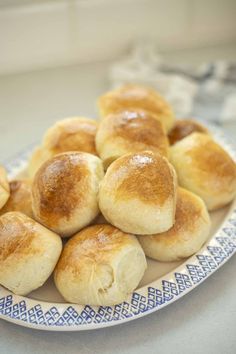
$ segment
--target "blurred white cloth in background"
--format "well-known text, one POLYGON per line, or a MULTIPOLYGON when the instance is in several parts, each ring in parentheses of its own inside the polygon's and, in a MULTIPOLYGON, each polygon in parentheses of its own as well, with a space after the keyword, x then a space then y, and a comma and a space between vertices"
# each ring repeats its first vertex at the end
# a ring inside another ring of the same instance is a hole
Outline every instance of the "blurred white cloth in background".
POLYGON ((157 48, 154 43, 147 42, 136 44, 127 56, 113 64, 110 69, 109 76, 112 87, 116 87, 126 83, 133 82, 148 85, 157 89, 171 104, 177 116, 181 118, 188 117, 194 117, 213 122, 217 124, 222 124, 226 121, 236 121, 236 63, 232 63, 221 61, 207 63, 197 66, 168 64, 159 53, 157 48))

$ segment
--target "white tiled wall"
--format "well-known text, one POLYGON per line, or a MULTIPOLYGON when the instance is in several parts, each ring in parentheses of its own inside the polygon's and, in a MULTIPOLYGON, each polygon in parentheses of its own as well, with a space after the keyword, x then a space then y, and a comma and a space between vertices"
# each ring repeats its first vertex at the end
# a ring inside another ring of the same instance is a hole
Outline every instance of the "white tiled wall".
POLYGON ((192 48, 216 45, 220 43, 235 42, 236 38, 236 0, 79 0, 71 0, 67 1, 59 0, 40 0, 32 1, 28 0, 23 2, 0 0, 0 74, 37 69, 50 66, 68 65, 74 63, 112 59, 122 54, 130 45, 133 41, 142 38, 153 38, 163 50, 169 50, 185 48, 192 48))

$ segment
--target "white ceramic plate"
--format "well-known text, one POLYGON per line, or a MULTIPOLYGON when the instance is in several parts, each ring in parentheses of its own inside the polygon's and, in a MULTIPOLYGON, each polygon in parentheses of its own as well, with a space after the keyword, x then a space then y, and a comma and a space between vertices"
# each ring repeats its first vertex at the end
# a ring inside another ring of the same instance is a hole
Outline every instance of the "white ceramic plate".
MULTIPOLYGON (((16 295, 0 286, 0 318, 4 319, 19 325, 44 330, 69 331, 89 330, 119 324, 147 315, 164 307, 177 300, 197 286, 229 259, 234 253, 236 249, 236 202, 211 214, 212 227, 209 239, 198 253, 184 261, 172 263, 164 263, 148 260, 148 268, 139 288, 122 303, 114 306, 103 307, 83 306, 65 303, 55 287, 51 278, 41 288, 33 292, 26 297, 16 295)), ((25 167, 29 151, 24 151, 12 162, 6 165, 11 178, 17 176, 25 167)), ((235 154, 232 148, 227 144, 222 136, 218 133, 216 138, 235 159, 235 154)))

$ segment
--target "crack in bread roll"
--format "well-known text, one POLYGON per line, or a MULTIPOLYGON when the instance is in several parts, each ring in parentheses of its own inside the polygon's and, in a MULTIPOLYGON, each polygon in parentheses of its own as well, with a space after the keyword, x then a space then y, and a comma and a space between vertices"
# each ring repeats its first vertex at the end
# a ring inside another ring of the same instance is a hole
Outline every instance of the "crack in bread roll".
POLYGON ((106 220, 115 226, 126 232, 137 234, 151 234, 166 231, 174 224, 176 201, 176 187, 177 181, 174 169, 164 156, 148 151, 144 151, 139 153, 124 155, 111 164, 108 169, 104 178, 100 184, 99 195, 99 207, 106 220))
POLYGON ((54 274, 54 278, 57 289, 66 300, 73 303, 105 306, 114 305, 123 302, 127 297, 138 285, 144 274, 147 265, 144 253, 139 243, 134 235, 127 234, 110 225, 94 225, 84 229, 71 238, 66 244, 56 267, 54 274))
POLYGON ((177 261, 190 256, 197 252, 208 239, 211 223, 209 215, 203 200, 199 197, 191 192, 178 187, 176 212, 175 217, 175 223, 172 228, 165 232, 159 234, 139 236, 138 238, 140 243, 143 248, 145 255, 156 260, 166 262, 177 261))
POLYGON ((159 153, 167 157, 169 143, 162 124, 161 122, 154 118, 152 114, 142 111, 132 109, 109 115, 104 119, 101 122, 96 135, 96 147, 99 155, 103 161, 105 169, 115 160, 119 157, 125 154, 148 150, 159 153))
POLYGON ((62 236, 67 237, 73 234, 89 224, 99 213, 98 202, 97 198, 100 180, 103 178, 104 174, 102 162, 97 156, 82 152, 67 152, 55 156, 44 163, 36 174, 32 187, 32 206, 35 219, 44 225, 62 236))
POLYGON ((31 181, 27 179, 23 179, 25 180, 14 180, 9 183, 10 189, 10 196, 7 202, 4 206, 0 211, 0 215, 12 211, 18 211, 32 218, 33 218, 32 204, 31 197, 31 181))
POLYGON ((52 273, 60 256, 62 248, 62 242, 59 236, 22 213, 16 212, 10 212, 0 216, 0 284, 16 294, 21 295, 25 295, 42 286, 52 273))
POLYGON ((10 195, 10 189, 7 177, 7 175, 6 171, 4 167, 0 166, 0 209, 5 205, 10 195))
POLYGON ((186 137, 171 147, 170 159, 176 170, 178 177, 179 184, 183 187, 193 192, 201 197, 205 202, 208 210, 215 210, 224 206, 233 200, 236 194, 236 167, 235 163, 226 151, 208 135, 196 132, 186 137))
POLYGON ((98 123, 92 119, 81 117, 70 117, 57 122, 51 127, 47 130, 43 138, 42 146, 38 147, 33 153, 29 161, 29 174, 32 178, 41 165, 47 160, 57 154, 70 151, 78 151, 85 152, 97 155, 95 144, 95 137, 97 130, 98 123))
POLYGON ((208 130, 203 125, 196 121, 192 119, 180 119, 175 121, 174 125, 170 131, 168 135, 170 145, 172 145, 194 132, 198 132, 202 133, 209 134, 208 130))
POLYGON ((108 92, 99 98, 98 103, 100 114, 102 118, 110 114, 116 113, 128 109, 140 109, 150 113, 163 123, 164 128, 169 131, 173 125, 174 119, 175 119, 174 114, 170 106, 161 95, 160 95, 153 89, 139 85, 127 84, 113 91, 108 92))

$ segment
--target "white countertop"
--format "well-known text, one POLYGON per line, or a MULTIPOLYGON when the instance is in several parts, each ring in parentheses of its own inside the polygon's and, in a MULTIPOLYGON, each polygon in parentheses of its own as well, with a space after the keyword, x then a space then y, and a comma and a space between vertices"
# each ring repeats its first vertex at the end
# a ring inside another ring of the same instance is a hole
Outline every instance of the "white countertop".
MULTIPOLYGON (((236 283, 235 278, 236 256, 198 287, 187 295, 171 305, 149 316, 118 326, 88 332, 66 333, 42 332, 25 328, 0 320, 0 354, 29 353, 66 353, 70 354, 77 353, 123 353, 135 354, 148 353, 178 353, 182 354, 217 353, 232 354, 236 352, 236 338, 235 334, 236 322, 236 283)), ((0 163, 6 161, 31 144, 39 140, 47 127, 57 120, 67 116, 80 115, 91 117, 96 117, 95 101, 97 96, 108 88, 108 83, 106 77, 108 63, 98 63, 82 65, 75 67, 68 67, 16 75, 0 77, 0 163)))

